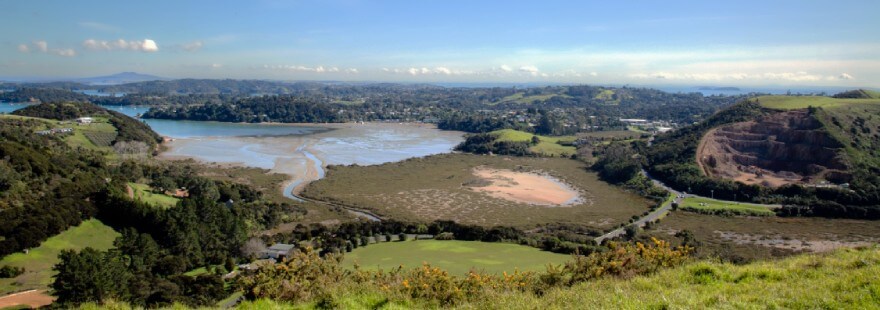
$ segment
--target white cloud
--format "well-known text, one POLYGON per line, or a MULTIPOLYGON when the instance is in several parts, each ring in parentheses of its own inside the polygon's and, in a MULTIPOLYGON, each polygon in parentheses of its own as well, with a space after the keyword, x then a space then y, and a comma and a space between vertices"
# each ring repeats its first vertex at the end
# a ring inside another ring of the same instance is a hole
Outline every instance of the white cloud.
POLYGON ((321 73, 338 73, 342 72, 350 74, 355 74, 359 72, 357 68, 350 68, 343 70, 338 67, 325 67, 321 65, 314 67, 308 67, 300 65, 263 65, 264 69, 298 72, 321 73))
POLYGON ((519 69, 519 71, 523 72, 532 73, 536 73, 540 70, 535 66, 531 65, 527 65, 525 66, 521 66, 519 69))
POLYGON ((198 41, 194 41, 181 45, 180 48, 188 52, 194 52, 200 50, 204 45, 205 44, 201 41, 196 40, 198 41))
POLYGON ((595 72, 590 72, 589 75, 593 77, 599 76, 598 75, 598 73, 594 71, 595 72))
POLYGON ((35 41, 31 44, 37 49, 37 51, 43 52, 47 52, 48 50, 48 45, 46 41, 35 41))
POLYGON ((52 53, 59 56, 67 57, 71 57, 76 56, 76 51, 70 48, 65 48, 67 49, 54 49, 53 48, 52 53))
POLYGON ((92 39, 88 39, 83 42, 83 47, 92 50, 102 50, 107 51, 120 50, 124 50, 148 52, 157 52, 159 49, 155 41, 150 39, 127 41, 123 39, 119 39, 114 41, 104 41, 92 39))
POLYGON ((511 72, 512 70, 512 68, 510 66, 506 65, 501 65, 499 69, 504 72, 511 72))
POLYGON ((211 65, 211 68, 221 68, 224 66, 221 64, 215 63, 211 65))
POLYGON ((838 79, 847 80, 851 80, 855 78, 851 75, 847 73, 841 73, 838 77, 838 79))
POLYGON ((34 52, 45 53, 49 53, 60 56, 67 57, 72 57, 77 55, 76 51, 70 48, 52 49, 50 50, 47 42, 43 40, 33 41, 30 45, 26 44, 20 44, 17 46, 17 50, 22 53, 29 53, 34 52))
POLYGON ((435 67, 435 72, 440 73, 438 74, 451 75, 452 73, 453 72, 449 69, 445 67, 437 67, 436 69, 435 67))

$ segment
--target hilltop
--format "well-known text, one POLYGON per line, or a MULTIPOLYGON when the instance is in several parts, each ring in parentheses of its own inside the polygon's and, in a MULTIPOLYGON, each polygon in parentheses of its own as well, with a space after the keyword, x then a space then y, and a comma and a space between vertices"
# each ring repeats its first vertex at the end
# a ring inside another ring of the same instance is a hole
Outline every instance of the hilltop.
MULTIPOLYGON (((696 125, 657 138, 654 147, 648 151, 649 163, 648 170, 655 176, 677 188, 705 196, 711 195, 729 200, 740 198, 758 202, 772 202, 803 206, 783 212, 806 212, 818 215, 869 218, 878 218, 880 209, 877 205, 880 180, 877 175, 880 162, 880 120, 880 99, 854 98, 842 98, 811 96, 762 96, 742 102, 724 110, 696 125)), ((857 91, 860 95, 871 94, 864 91, 857 91)))

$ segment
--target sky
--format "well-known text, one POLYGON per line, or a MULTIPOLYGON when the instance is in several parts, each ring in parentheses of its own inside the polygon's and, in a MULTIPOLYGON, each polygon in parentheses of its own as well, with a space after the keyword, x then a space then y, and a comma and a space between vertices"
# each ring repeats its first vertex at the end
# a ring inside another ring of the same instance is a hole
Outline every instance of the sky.
POLYGON ((205 78, 417 82, 577 83, 598 84, 755 86, 778 85, 880 87, 880 1, 750 1, 468 1, 446 0, 370 1, 348 0, 303 1, 62 1, 22 0, 0 2, 0 78, 46 78, 98 76, 130 71, 172 78, 205 78))

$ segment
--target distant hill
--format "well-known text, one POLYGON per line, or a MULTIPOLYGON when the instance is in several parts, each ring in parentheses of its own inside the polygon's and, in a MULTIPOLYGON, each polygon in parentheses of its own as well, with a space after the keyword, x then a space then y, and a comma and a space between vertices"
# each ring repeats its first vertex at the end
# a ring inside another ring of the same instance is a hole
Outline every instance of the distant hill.
POLYGON ((132 72, 123 72, 115 74, 104 76, 76 79, 76 82, 93 85, 117 85, 121 84, 141 82, 163 80, 169 80, 169 79, 151 75, 132 72))
POLYGON ((846 99, 880 99, 880 92, 862 89, 856 89, 858 90, 853 90, 839 93, 834 95, 833 98, 846 99))

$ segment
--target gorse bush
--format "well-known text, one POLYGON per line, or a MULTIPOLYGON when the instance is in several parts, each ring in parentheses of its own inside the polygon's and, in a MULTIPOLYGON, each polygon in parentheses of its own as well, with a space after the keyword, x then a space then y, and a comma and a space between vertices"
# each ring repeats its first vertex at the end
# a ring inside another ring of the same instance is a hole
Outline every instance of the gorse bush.
POLYGON ((339 296, 351 291, 375 291, 391 301, 402 302, 414 301, 442 306, 454 305, 486 298, 494 294, 515 292, 533 294, 542 294, 554 288, 571 286, 582 282, 605 277, 629 277, 647 274, 684 263, 692 249, 687 246, 672 247, 668 242, 652 239, 652 244, 633 243, 617 244, 612 243, 609 250, 585 255, 573 254, 573 260, 561 266, 548 265, 547 271, 541 273, 516 271, 497 275, 472 270, 463 276, 451 275, 446 271, 426 263, 419 267, 407 269, 401 266, 387 271, 374 271, 362 270, 356 265, 354 270, 344 270, 341 266, 341 256, 331 254, 323 258, 310 248, 296 253, 282 263, 264 265, 251 274, 243 276, 239 284, 248 299, 266 298, 283 301, 332 303, 332 296, 339 296))
POLYGON ((244 296, 249 299, 264 298, 298 302, 311 300, 323 297, 339 283, 344 279, 347 273, 341 266, 341 256, 331 254, 322 258, 318 253, 309 248, 303 251, 298 251, 289 258, 278 264, 262 264, 255 273, 242 279, 239 283, 244 292, 244 296))

